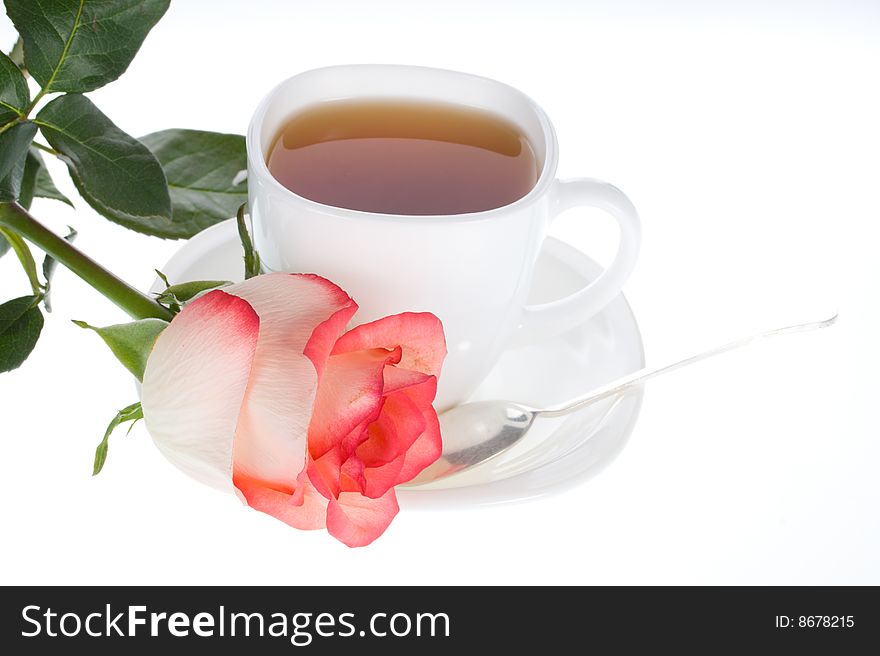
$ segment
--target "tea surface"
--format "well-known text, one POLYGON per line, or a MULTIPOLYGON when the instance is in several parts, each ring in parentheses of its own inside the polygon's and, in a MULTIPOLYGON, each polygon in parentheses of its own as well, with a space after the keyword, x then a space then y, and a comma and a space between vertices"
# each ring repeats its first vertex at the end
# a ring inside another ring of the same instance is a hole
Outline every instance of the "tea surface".
POLYGON ((334 101, 317 105, 290 117, 274 139, 267 160, 269 170, 281 184, 301 196, 328 205, 371 212, 404 215, 440 215, 476 212, 504 206, 526 195, 536 183, 540 168, 531 144, 515 125, 493 114, 460 106, 407 101, 362 100, 358 101, 334 101))

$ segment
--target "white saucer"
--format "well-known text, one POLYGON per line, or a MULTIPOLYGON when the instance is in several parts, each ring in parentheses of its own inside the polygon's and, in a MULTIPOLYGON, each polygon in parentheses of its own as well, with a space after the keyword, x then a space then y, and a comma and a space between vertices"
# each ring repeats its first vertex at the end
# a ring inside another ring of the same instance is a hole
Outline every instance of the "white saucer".
MULTIPOLYGON (((564 418, 539 419, 526 440, 496 458, 473 469, 427 485, 398 489, 401 507, 411 508, 467 506, 515 501, 562 491, 595 475, 620 453, 637 419, 642 397, 641 390, 582 409, 564 418)), ((511 399, 539 407, 567 400, 644 366, 644 355, 637 322, 622 294, 597 315, 579 327, 542 343, 507 351, 471 400, 511 399)), ((194 280, 243 280, 242 252, 234 219, 208 228, 184 244, 162 269, 172 284, 194 280)), ((569 294, 597 277, 602 268, 578 250, 549 237, 539 258, 529 303, 548 302, 569 294)), ((161 291, 164 287, 158 278, 151 291, 161 291)))

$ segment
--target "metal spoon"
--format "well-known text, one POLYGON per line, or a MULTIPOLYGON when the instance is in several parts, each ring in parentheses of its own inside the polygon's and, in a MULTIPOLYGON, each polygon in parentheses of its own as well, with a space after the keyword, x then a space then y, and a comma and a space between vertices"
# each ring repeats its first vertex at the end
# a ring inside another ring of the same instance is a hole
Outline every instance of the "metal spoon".
POLYGON ((654 377, 772 336, 808 331, 833 325, 837 318, 836 314, 824 320, 786 326, 751 335, 702 352, 660 367, 646 367, 624 376, 586 394, 557 405, 544 408, 537 408, 521 403, 503 400, 496 400, 467 403, 454 407, 440 415, 440 421, 443 446, 441 457, 407 485, 425 484, 469 469, 496 457, 524 438, 538 417, 559 417, 631 389, 654 377))

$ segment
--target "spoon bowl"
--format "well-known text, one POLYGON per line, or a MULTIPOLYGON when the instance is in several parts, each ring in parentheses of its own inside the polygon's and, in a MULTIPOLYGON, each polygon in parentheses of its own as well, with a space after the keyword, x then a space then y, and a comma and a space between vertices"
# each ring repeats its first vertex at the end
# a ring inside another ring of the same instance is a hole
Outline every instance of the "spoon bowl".
POLYGON ((486 461, 507 450, 523 438, 538 416, 539 410, 515 403, 500 402, 492 400, 463 404, 440 415, 441 434, 443 438, 443 449, 441 457, 417 476, 413 483, 423 483, 433 481, 465 470, 486 461))

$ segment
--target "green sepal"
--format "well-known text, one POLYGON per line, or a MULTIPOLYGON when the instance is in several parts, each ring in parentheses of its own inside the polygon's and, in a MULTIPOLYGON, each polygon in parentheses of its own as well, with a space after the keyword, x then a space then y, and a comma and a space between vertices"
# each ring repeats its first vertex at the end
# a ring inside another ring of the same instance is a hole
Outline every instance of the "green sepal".
POLYGON ((127 407, 117 413, 108 426, 102 440, 96 448, 93 465, 93 476, 97 475, 102 469, 105 463, 108 451, 108 445, 109 437, 118 426, 125 422, 133 422, 129 427, 129 433, 134 425, 138 420, 143 419, 143 411, 140 401, 127 407))
POLYGON ((92 330, 100 336, 118 359, 138 380, 142 381, 148 357, 160 333, 167 327, 168 323, 160 319, 149 318, 128 323, 113 325, 105 327, 95 327, 81 321, 72 321, 79 327, 92 330))

